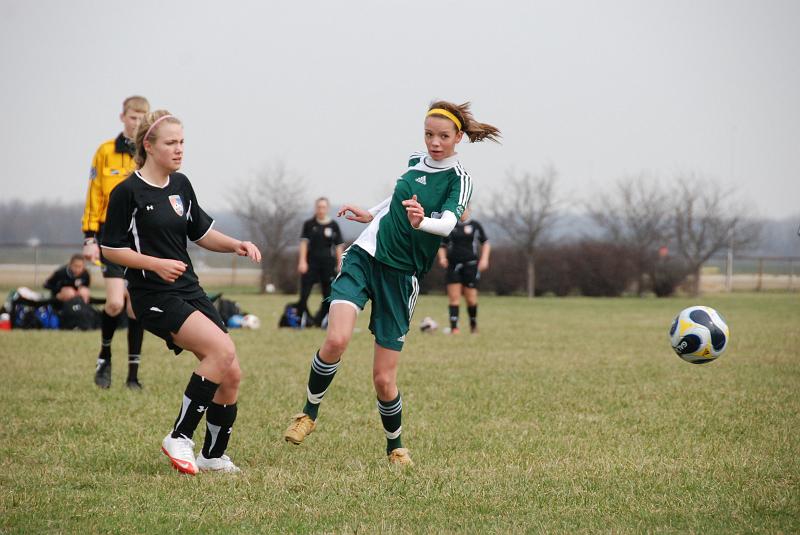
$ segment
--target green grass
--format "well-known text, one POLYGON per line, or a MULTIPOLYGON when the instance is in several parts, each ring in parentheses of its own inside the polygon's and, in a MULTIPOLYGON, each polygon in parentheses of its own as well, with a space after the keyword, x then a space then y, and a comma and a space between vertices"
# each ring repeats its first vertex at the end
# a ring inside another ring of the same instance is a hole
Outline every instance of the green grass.
MULTIPOLYGON (((262 330, 233 332, 245 374, 230 455, 245 472, 239 476, 210 475, 182 476, 171 470, 158 448, 177 413, 181 395, 195 362, 190 354, 175 359, 155 337, 146 334, 141 375, 145 392, 125 391, 125 333, 115 337, 114 383, 110 391, 100 391, 91 383, 99 333, 0 332, 0 402, 6 415, 0 429, 0 531, 13 533, 378 532, 797 532, 800 528, 800 309, 797 296, 742 294, 706 297, 700 301, 721 311, 731 325, 732 343, 720 360, 701 367, 685 363, 672 354, 665 334, 674 315, 691 300, 483 298, 480 336, 411 333, 402 359, 399 379, 404 398, 404 437, 417 465, 404 471, 389 468, 383 454, 384 440, 371 386, 371 337, 366 328, 366 314, 321 409, 318 429, 301 447, 288 446, 280 438, 290 416, 301 408, 311 355, 322 339, 320 331, 279 331, 274 326, 287 296, 230 295, 263 319, 262 330)), ((414 324, 427 314, 445 324, 446 302, 442 296, 421 297, 414 324)))

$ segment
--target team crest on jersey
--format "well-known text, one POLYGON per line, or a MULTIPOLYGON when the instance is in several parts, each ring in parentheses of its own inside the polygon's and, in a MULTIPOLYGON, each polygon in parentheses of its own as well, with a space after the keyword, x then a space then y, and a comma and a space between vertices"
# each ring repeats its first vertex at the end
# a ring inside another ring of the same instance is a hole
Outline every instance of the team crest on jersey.
POLYGON ((178 216, 183 216, 184 212, 184 208, 182 200, 180 195, 170 195, 169 200, 171 205, 178 216))
POLYGON ((323 232, 323 233, 326 238, 330 238, 332 235, 332 229, 328 227, 326 227, 323 232))
POLYGON ((473 232, 473 228, 472 225, 465 225, 464 228, 464 233, 466 234, 470 234, 473 232))

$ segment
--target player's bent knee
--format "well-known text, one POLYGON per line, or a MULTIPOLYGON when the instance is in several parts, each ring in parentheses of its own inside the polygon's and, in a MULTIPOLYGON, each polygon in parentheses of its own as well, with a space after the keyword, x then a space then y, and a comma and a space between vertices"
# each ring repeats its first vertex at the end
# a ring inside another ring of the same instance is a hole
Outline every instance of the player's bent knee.
POLYGON ((216 352, 215 356, 220 366, 224 369, 230 369, 236 360, 236 349, 231 339, 226 337, 227 338, 226 342, 222 343, 216 352))
POLYGON ((230 367, 228 371, 225 375, 222 382, 221 386, 225 388, 226 390, 237 391, 241 382, 242 376, 241 368, 237 365, 235 365, 230 367))
POLYGON ((118 315, 122 312, 124 305, 124 300, 107 300, 105 304, 104 309, 108 315, 114 317, 118 315))
POLYGON ((379 396, 384 398, 391 395, 393 393, 396 386, 394 377, 392 374, 381 372, 373 372, 373 382, 376 392, 379 396))
POLYGON ((350 340, 350 336, 339 333, 328 333, 324 343, 326 355, 333 353, 337 356, 341 356, 346 350, 350 340))

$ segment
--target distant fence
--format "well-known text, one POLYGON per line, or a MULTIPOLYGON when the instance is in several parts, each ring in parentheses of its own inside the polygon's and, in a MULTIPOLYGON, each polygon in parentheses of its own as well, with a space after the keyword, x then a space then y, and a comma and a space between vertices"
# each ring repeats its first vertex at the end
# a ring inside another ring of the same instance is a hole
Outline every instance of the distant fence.
MULTIPOLYGON (((73 254, 80 253, 82 249, 81 245, 59 244, 0 244, 0 286, 7 287, 26 286, 39 290, 52 272, 60 266, 66 264, 73 254)), ((190 253, 194 267, 201 279, 201 283, 212 286, 244 286, 257 287, 260 280, 260 269, 254 267, 249 259, 233 255, 224 255, 208 251, 190 244, 190 253)), ((99 267, 88 265, 96 286, 102 277, 99 267)))
MULTIPOLYGON (((730 259, 724 256, 711 259, 703 268, 701 278, 701 291, 710 293, 730 291, 800 291, 800 257, 737 255, 730 259)), ((56 268, 66 263, 71 255, 82 251, 80 245, 56 244, 17 243, 0 245, 0 286, 6 287, 27 286, 39 290, 45 281, 56 268)), ((260 272, 247 258, 210 252, 190 244, 190 251, 195 269, 203 284, 211 286, 243 286, 256 287, 260 280, 260 272)), ((426 279, 427 286, 435 292, 438 287, 444 288, 443 271, 436 266, 426 279)), ((98 282, 101 275, 99 268, 90 265, 90 271, 98 282)), ((491 269, 497 274, 503 268, 494 264, 491 269)))
POLYGON ((713 292, 746 290, 751 291, 777 290, 796 291, 800 290, 800 257, 788 256, 770 256, 736 255, 731 258, 727 257, 719 257, 713 258, 705 264, 701 278, 703 291, 713 292))

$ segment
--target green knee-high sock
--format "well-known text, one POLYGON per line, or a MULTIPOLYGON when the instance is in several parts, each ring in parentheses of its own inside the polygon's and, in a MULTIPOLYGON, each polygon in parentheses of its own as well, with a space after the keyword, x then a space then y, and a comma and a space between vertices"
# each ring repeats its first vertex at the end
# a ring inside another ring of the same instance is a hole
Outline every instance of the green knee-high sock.
POLYGON ((312 360, 307 389, 307 398, 303 412, 315 421, 317 418, 319 407, 324 395, 332 381, 338 368, 340 361, 330 364, 323 361, 320 357, 318 350, 312 360))
POLYGON ((393 450, 402 447, 401 433, 402 429, 401 420, 402 422, 402 400, 401 395, 398 391, 397 397, 389 401, 383 401, 378 399, 377 404, 383 426, 387 439, 387 454, 393 450))

